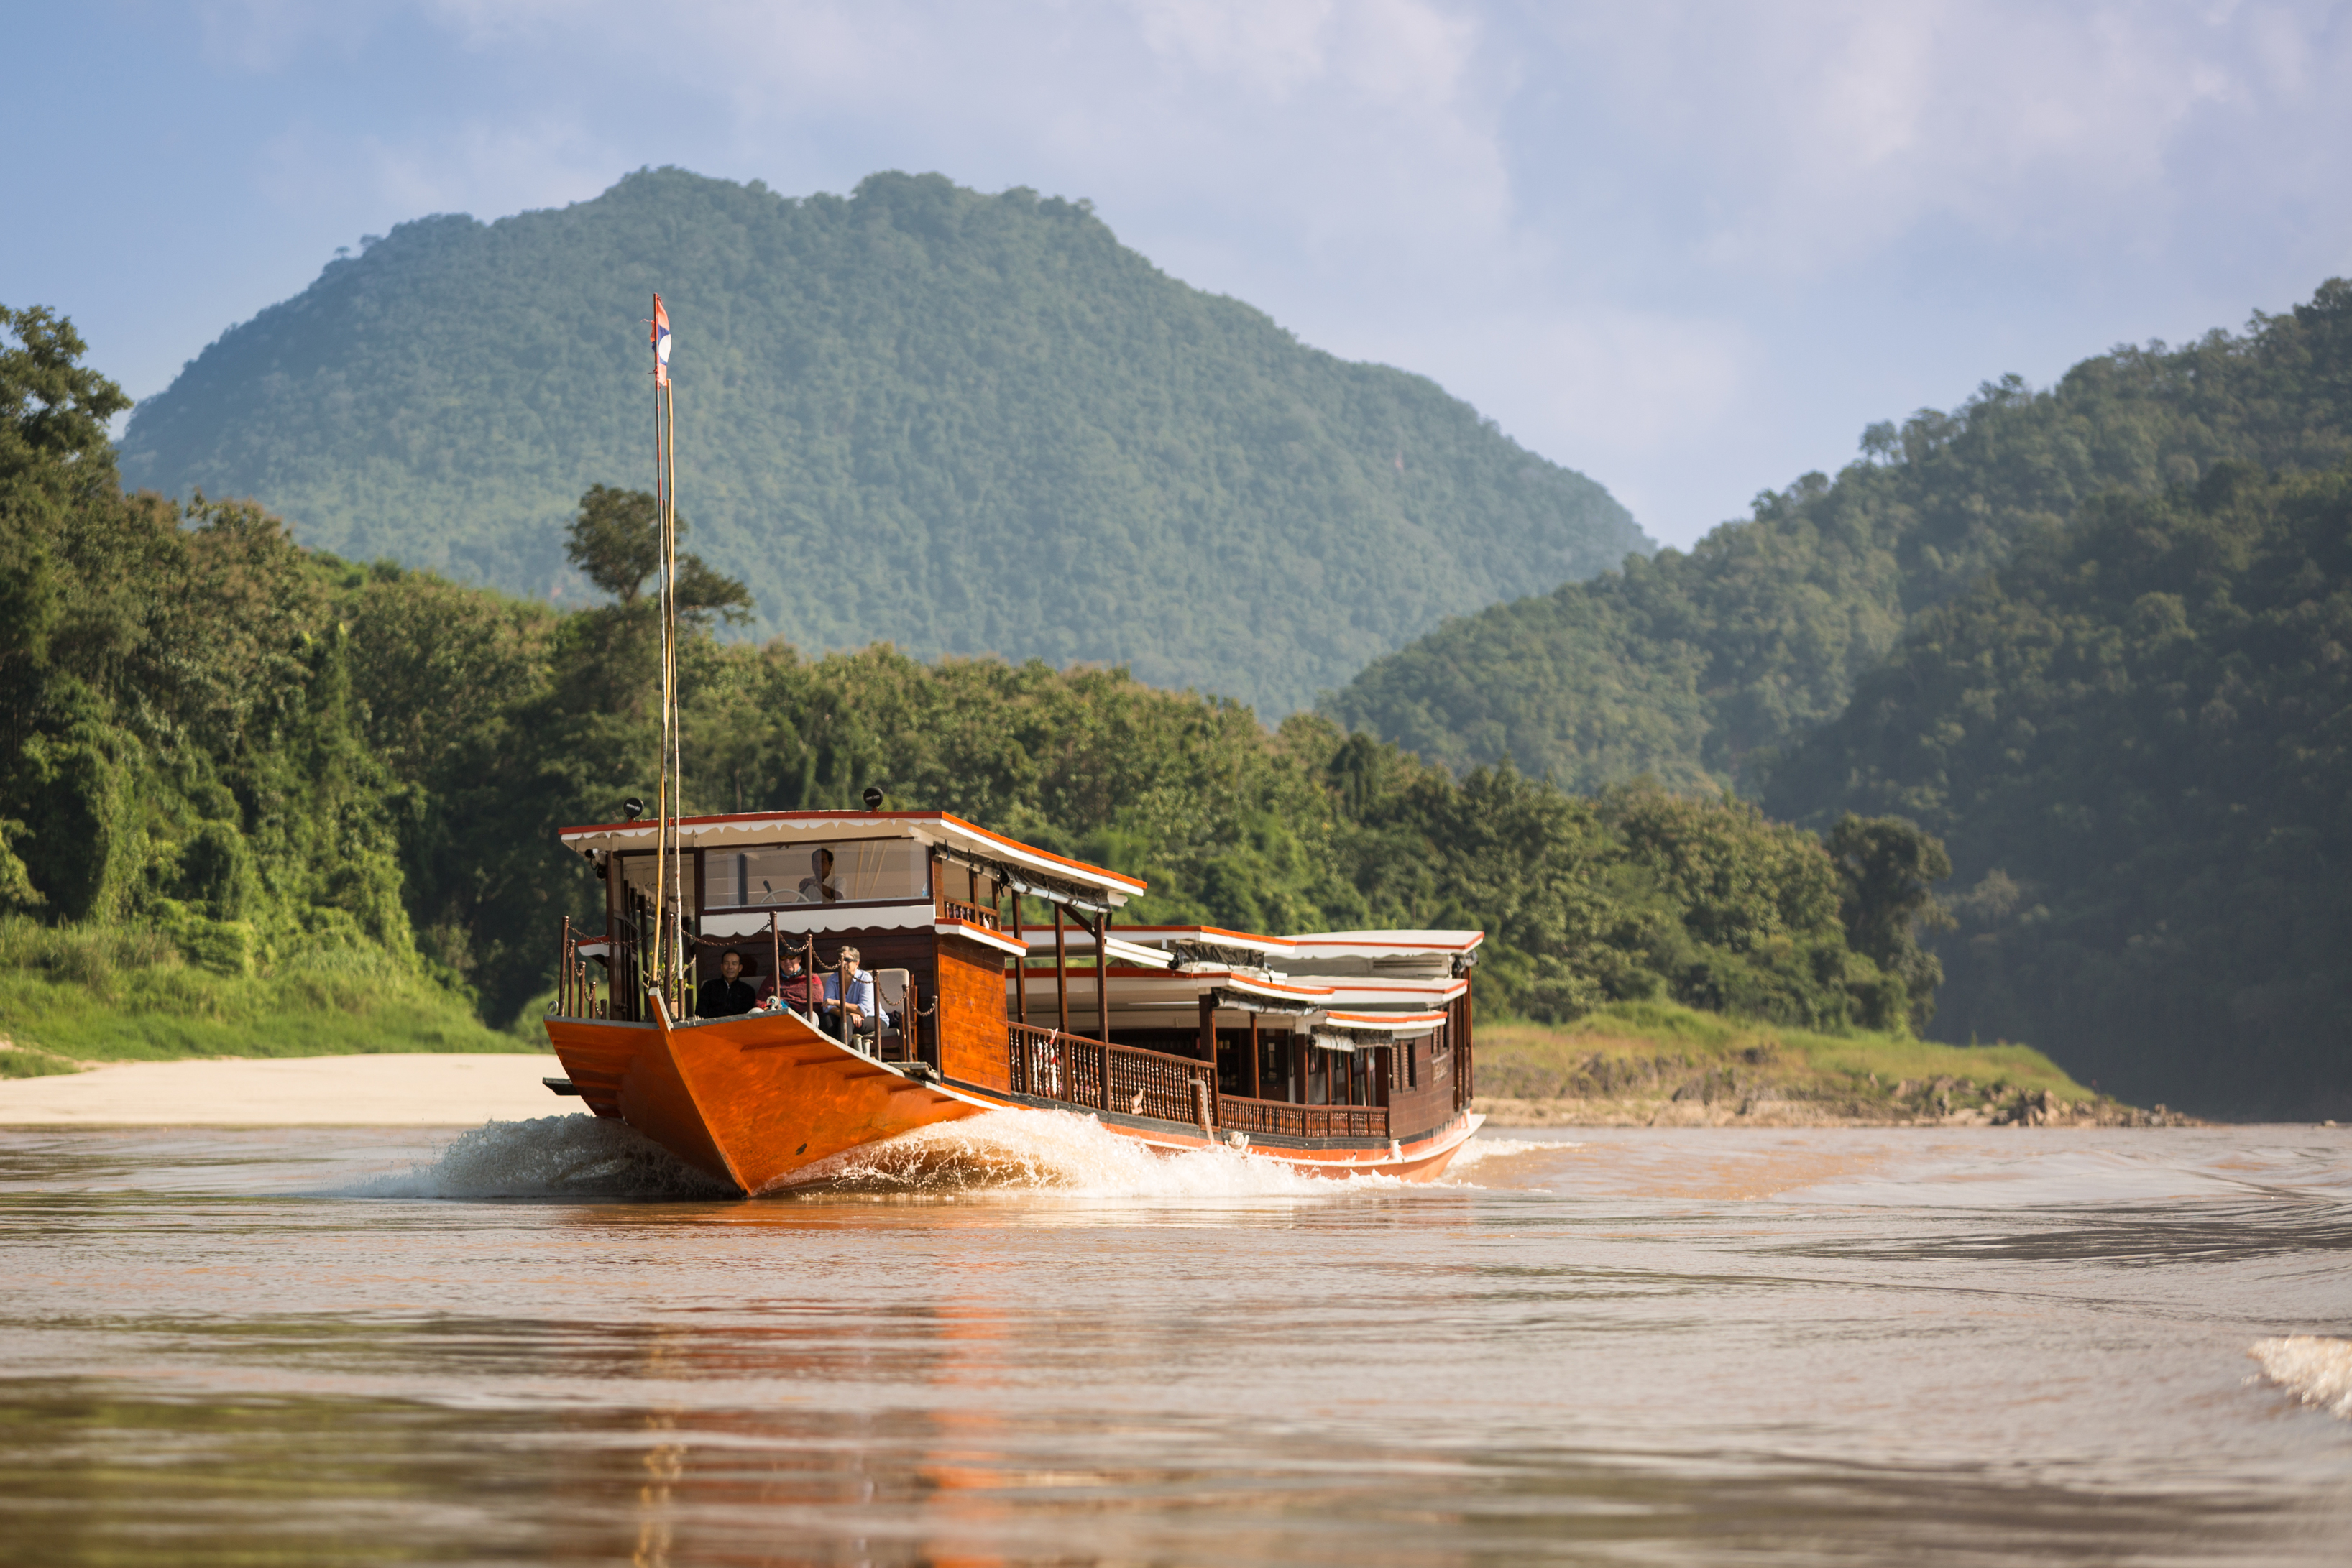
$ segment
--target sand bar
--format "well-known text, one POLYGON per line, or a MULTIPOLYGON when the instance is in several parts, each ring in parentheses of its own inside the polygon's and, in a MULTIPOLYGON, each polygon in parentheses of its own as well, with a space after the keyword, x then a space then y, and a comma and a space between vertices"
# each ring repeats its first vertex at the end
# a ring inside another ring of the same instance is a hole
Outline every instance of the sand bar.
POLYGON ((581 1100, 551 1094, 541 1079, 563 1075, 553 1054, 387 1053, 267 1060, 211 1060, 110 1064, 77 1073, 0 1082, 0 1126, 119 1125, 475 1125, 488 1120, 520 1120, 579 1111, 581 1100))

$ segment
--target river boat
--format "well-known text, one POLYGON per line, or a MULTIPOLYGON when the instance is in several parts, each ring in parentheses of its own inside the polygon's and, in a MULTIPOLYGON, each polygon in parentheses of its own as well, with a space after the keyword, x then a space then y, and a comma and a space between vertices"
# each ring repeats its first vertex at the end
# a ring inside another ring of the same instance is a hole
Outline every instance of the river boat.
POLYGON ((929 1125, 1017 1107, 1090 1118, 1109 1132, 1170 1155, 1218 1145, 1319 1175, 1435 1178, 1474 1132, 1471 973, 1484 934, 1475 931, 1370 931, 1261 935, 1196 925, 1118 925, 1111 915, 1146 890, 1139 880, 1015 841, 951 814, 872 810, 677 817, 564 829, 560 842, 595 867, 605 897, 603 921, 562 925, 557 994, 545 1027, 567 1075, 549 1086, 640 1131, 687 1163, 749 1196, 774 1192, 839 1168, 836 1156, 929 1125), (694 1018, 696 986, 732 951, 763 989, 798 956, 816 984, 803 1009, 772 1001, 747 1014, 694 1018), (856 948, 882 1004, 870 1030, 822 999, 842 995, 844 947, 856 948))

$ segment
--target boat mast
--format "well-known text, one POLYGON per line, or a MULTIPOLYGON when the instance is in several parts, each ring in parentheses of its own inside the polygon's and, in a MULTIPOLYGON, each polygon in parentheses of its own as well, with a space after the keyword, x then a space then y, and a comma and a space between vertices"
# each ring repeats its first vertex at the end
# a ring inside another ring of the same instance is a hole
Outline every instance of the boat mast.
POLYGON ((684 970, 681 846, 678 819, 682 814, 682 767, 677 706, 674 388, 669 368, 671 333, 665 307, 658 293, 655 293, 651 339, 655 357, 656 504, 659 534, 661 648, 660 690, 661 725, 657 756, 657 832, 655 887, 656 927, 652 983, 665 997, 674 1017, 682 1010, 684 970))

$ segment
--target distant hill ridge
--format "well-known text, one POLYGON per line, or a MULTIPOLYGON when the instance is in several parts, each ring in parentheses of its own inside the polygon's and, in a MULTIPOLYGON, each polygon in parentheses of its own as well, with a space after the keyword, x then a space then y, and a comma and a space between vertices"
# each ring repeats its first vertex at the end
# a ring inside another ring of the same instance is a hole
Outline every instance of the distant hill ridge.
POLYGON ((1872 427, 1858 462, 1760 498, 1754 518, 1611 574, 1466 616, 1373 665, 1327 705, 1332 715, 1458 769, 1502 760, 1583 789, 1647 773, 1683 789, 1736 788, 1780 819, 1828 829, 1846 811, 1902 816, 1947 841, 1957 875, 1945 890, 1956 925, 1929 938, 1946 976, 1932 1027, 1942 1039, 2033 1040, 2108 1091, 2240 1115, 2352 1116, 2352 986, 2340 956, 2352 931, 2352 282, 2337 279, 2290 311, 2179 348, 2121 349, 2078 364, 2050 390, 1992 382, 1964 408, 1872 427))
POLYGON ((1217 690, 1279 716, 1442 622, 1542 583, 1589 577, 1651 547, 1631 517, 1598 484, 1526 452, 1427 379, 1309 350, 1253 308, 1183 286, 1119 243, 1088 206, 1016 190, 983 196, 933 175, 875 174, 848 197, 788 198, 667 168, 634 173, 592 201, 483 224, 459 214, 410 222, 222 338, 132 414, 120 454, 126 485, 255 498, 289 517, 304 541, 348 556, 436 567, 534 596, 579 588, 561 558, 562 523, 589 484, 646 485, 650 393, 641 322, 658 287, 677 329, 681 501, 698 553, 751 584, 763 633, 817 649, 890 640, 908 651, 1126 664, 1150 684, 1217 690))
POLYGON ((1456 769, 1500 761, 1587 789, 1648 773, 1677 787, 1762 789, 1773 758, 1843 711, 1860 680, 1891 656, 1913 616, 1954 599, 2007 559, 2018 544, 2065 524, 2088 498, 2116 488, 2147 495, 2197 482, 2221 462, 2250 462, 2274 472, 2319 470, 2352 458, 2352 286, 2336 280, 2289 312, 2181 347, 2122 348, 2075 365, 2054 387, 2034 392, 2014 376, 1986 384, 1965 407, 1871 427, 1861 457, 1834 477, 1814 473, 1758 500, 1753 519, 1723 525, 1688 551, 1667 550, 1606 575, 1467 615, 1370 666, 1326 705, 1329 714, 1456 769))

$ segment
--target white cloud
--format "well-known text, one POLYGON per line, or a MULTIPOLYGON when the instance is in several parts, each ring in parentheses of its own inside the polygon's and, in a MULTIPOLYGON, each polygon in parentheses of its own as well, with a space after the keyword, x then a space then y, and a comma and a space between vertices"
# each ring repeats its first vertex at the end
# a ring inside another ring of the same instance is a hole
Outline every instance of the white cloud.
POLYGON ((347 60, 378 23, 384 7, 369 0, 348 0, 337 5, 309 4, 302 0, 205 0, 192 8, 199 28, 203 56, 210 63, 257 75, 283 70, 304 54, 321 53, 347 60))
POLYGON ((901 0, 736 0, 646 9, 613 0, 364 0, 340 7, 222 0, 195 8, 207 60, 250 101, 264 80, 289 106, 236 157, 284 223, 376 228, 436 209, 499 214, 583 198, 637 164, 667 162, 795 191, 845 189, 875 168, 937 169, 968 183, 1092 197, 1123 238, 1183 278, 1256 303, 1319 347, 1429 371, 1532 446, 1618 486, 1666 537, 1687 539, 1763 486, 1845 456, 1856 428, 2014 368, 2044 374, 2110 340, 2237 319, 2352 267, 2352 199, 2339 149, 2352 141, 2352 4, 2031 5, 2020 0, 1529 5, 1508 0, 1023 0, 978 7, 901 0))
MULTIPOLYGON (((1691 235, 1712 261, 1808 276, 1838 269, 1928 225, 1957 224, 1977 237, 2045 246, 2144 222, 2148 204, 2167 204, 2168 175, 2183 136, 2208 131, 2216 117, 2277 116, 2311 107, 2313 66, 2341 51, 2341 6, 2190 8, 1914 0, 1900 6, 1820 0, 1768 8, 1692 5, 1580 9, 1550 17, 1545 32, 1561 56, 1603 62, 1583 83, 1608 97, 1612 119, 1648 125, 1647 159, 1675 187, 1701 196, 1691 235)), ((2347 87, 2339 69, 2328 73, 2333 93, 2347 87)))

